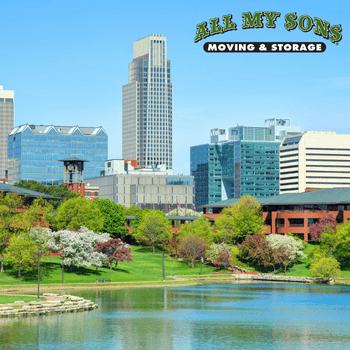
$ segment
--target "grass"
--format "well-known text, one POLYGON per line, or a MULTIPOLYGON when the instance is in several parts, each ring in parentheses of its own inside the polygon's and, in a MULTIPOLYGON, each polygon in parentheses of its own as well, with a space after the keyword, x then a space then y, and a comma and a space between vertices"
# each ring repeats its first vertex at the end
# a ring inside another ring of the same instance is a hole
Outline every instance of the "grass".
MULTIPOLYGON (((0 304, 8 304, 13 303, 16 301, 23 301, 26 303, 30 302, 31 301, 38 301, 38 299, 37 297, 19 296, 8 296, 0 295, 0 304)), ((40 298, 40 301, 44 301, 46 299, 44 298, 40 298)))
MULTIPOLYGON (((133 262, 119 262, 117 268, 112 270, 108 268, 99 268, 97 272, 95 267, 85 268, 87 267, 74 267, 72 273, 68 267, 65 267, 64 280, 65 283, 95 283, 95 279, 104 279, 109 278, 114 282, 160 281, 162 281, 162 253, 156 250, 156 254, 152 254, 152 248, 132 246, 132 258, 133 262)), ((61 257, 44 257, 41 262, 40 273, 41 277, 40 282, 44 284, 62 283, 61 257)), ((10 263, 10 259, 5 259, 5 273, 0 273, 0 285, 23 284, 33 284, 37 282, 37 270, 28 273, 22 272, 23 278, 17 278, 18 271, 12 268, 10 263)), ((176 275, 199 275, 200 271, 200 263, 196 263, 194 269, 191 269, 189 263, 184 261, 178 261, 165 256, 165 276, 176 275)), ((207 274, 219 271, 212 266, 208 265, 203 265, 203 274, 207 274)), ((109 283, 99 283, 106 285, 109 283)), ((168 281, 172 278, 166 278, 168 281)))

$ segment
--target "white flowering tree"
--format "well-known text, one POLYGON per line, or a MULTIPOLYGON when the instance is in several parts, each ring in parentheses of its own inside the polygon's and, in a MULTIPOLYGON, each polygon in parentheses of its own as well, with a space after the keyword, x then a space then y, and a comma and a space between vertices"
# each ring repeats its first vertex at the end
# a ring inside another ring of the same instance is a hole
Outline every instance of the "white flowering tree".
POLYGON ((195 211, 191 209, 183 208, 179 207, 179 208, 174 209, 167 213, 167 216, 187 216, 198 217, 202 215, 202 213, 198 212, 195 211))
POLYGON ((103 233, 97 234, 85 227, 81 227, 80 230, 75 231, 67 230, 61 230, 56 232, 52 232, 49 240, 47 244, 49 248, 61 254, 63 260, 62 261, 63 265, 73 267, 74 265, 79 266, 84 266, 88 267, 92 265, 96 266, 96 268, 101 266, 108 260, 105 254, 94 251, 94 250, 99 242, 106 242, 112 237, 107 233, 103 233))
POLYGON ((212 243, 206 253, 208 260, 210 260, 213 264, 218 266, 222 266, 226 268, 233 264, 234 260, 234 255, 231 250, 231 249, 227 244, 223 243, 218 244, 212 243))
POLYGON ((303 242, 294 238, 290 236, 275 234, 271 234, 266 237, 266 239, 271 248, 276 252, 278 252, 276 258, 280 264, 284 266, 285 274, 287 266, 293 264, 299 258, 305 258, 306 256, 302 251, 304 248, 303 242))

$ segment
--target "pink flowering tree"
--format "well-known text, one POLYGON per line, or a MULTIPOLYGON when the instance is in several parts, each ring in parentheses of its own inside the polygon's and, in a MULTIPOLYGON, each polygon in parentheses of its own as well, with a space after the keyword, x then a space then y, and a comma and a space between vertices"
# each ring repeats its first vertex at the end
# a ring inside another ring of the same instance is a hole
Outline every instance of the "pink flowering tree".
POLYGON ((327 225, 328 226, 329 226, 335 233, 337 224, 336 220, 332 214, 328 213, 326 215, 321 218, 320 218, 319 222, 312 225, 309 228, 310 237, 315 241, 319 241, 321 237, 321 235, 325 230, 327 225))
POLYGON ((123 261, 133 261, 131 258, 131 247, 120 239, 111 239, 105 242, 99 242, 94 250, 96 252, 104 254, 107 258, 107 262, 109 266, 111 270, 114 261, 116 269, 118 262, 123 261))

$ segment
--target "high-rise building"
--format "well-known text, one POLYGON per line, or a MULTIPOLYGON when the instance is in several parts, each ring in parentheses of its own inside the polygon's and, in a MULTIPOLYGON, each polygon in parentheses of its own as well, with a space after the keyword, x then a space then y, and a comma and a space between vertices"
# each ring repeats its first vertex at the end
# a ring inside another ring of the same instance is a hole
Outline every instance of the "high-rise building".
POLYGON ((8 136, 14 126, 14 91, 7 90, 3 90, 3 86, 0 84, 0 181, 3 181, 6 177, 6 171, 8 168, 8 136))
POLYGON ((122 93, 122 155, 124 159, 137 159, 137 163, 143 168, 151 166, 155 164, 165 164, 167 169, 173 169, 173 156, 172 152, 173 144, 172 133, 173 135, 172 120, 172 94, 171 71, 170 61, 167 58, 167 53, 166 38, 161 35, 151 35, 137 41, 133 45, 133 60, 129 65, 129 83, 123 86, 122 93))
POLYGON ((350 134, 336 134, 336 132, 318 131, 306 131, 293 136, 285 137, 280 147, 280 193, 295 193, 308 191, 318 189, 338 187, 350 187, 350 134))
POLYGON ((279 194, 279 145, 284 136, 300 133, 300 127, 290 125, 290 119, 267 119, 262 127, 239 126, 226 129, 211 129, 211 143, 191 147, 191 173, 195 180, 195 203, 196 207, 232 198, 239 198, 245 195, 250 195, 256 197, 267 197, 279 194))
POLYGON ((57 185, 63 183, 64 173, 64 167, 61 161, 72 157, 84 160, 84 179, 99 176, 102 170, 103 172, 105 166, 104 162, 108 159, 108 137, 106 131, 101 127, 58 126, 50 125, 30 125, 26 124, 14 128, 8 136, 8 157, 9 161, 8 182, 12 184, 21 180, 35 180, 46 185, 57 185))

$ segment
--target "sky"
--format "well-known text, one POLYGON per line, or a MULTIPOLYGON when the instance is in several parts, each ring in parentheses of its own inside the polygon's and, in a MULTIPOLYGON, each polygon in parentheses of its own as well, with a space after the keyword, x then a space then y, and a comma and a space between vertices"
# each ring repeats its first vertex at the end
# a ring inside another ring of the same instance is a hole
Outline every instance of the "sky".
POLYGON ((290 118, 292 125, 299 125, 302 130, 333 131, 350 134, 350 63, 349 17, 350 3, 344 0, 336 2, 298 0, 292 2, 268 1, 202 1, 198 2, 178 1, 133 1, 129 3, 109 0, 93 1, 62 0, 58 1, 14 1, 1 3, 0 21, 1 27, 0 83, 6 90, 15 90, 15 126, 23 124, 43 124, 93 126, 103 126, 109 135, 109 159, 122 158, 122 86, 128 83, 128 65, 132 60, 133 42, 150 34, 161 34, 167 38, 167 55, 172 67, 173 99, 173 143, 174 173, 190 174, 190 147, 210 142, 210 129, 240 125, 263 126, 266 118, 290 118), (204 42, 324 42, 327 48, 324 53, 206 53, 203 49, 204 42), (342 40, 337 44, 314 34, 312 30, 306 33, 297 28, 288 32, 284 27, 285 15, 292 12, 322 19, 333 25, 342 24, 342 40), (221 25, 223 16, 230 14, 237 25, 237 30, 213 36, 194 43, 198 24, 219 16, 221 25), (282 13, 276 21, 276 28, 242 29, 242 12, 273 11, 282 13))

